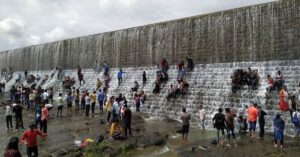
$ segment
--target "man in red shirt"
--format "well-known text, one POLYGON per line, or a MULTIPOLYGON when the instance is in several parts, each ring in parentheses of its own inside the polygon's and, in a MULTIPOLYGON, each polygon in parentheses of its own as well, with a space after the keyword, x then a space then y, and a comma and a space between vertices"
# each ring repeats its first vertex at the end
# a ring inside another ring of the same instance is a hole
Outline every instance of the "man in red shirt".
POLYGON ((30 124, 29 126, 29 130, 25 131, 22 135, 20 139, 20 143, 21 142, 26 145, 27 149, 27 153, 28 157, 37 157, 38 155, 37 138, 36 140, 37 135, 42 136, 40 137, 45 137, 48 135, 36 129, 34 124, 30 124))

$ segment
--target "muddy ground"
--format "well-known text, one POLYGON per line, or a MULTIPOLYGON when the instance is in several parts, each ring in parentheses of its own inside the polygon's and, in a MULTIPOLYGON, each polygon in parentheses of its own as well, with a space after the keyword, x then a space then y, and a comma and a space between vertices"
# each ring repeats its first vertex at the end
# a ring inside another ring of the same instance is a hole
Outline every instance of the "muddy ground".
MULTIPOLYGON (((133 120, 133 137, 129 138, 129 140, 121 141, 109 141, 109 144, 113 147, 117 147, 121 145, 125 145, 132 139, 140 141, 137 148, 126 151, 120 151, 113 156, 124 157, 196 157, 258 157, 262 156, 281 157, 300 157, 300 144, 299 139, 287 137, 285 139, 285 148, 281 149, 273 147, 273 138, 271 134, 267 134, 264 140, 254 138, 250 138, 244 135, 237 135, 238 147, 218 147, 210 143, 215 137, 215 131, 203 131, 193 125, 192 126, 189 138, 187 143, 181 140, 181 135, 175 132, 180 128, 180 123, 173 120, 162 118, 151 118, 144 114, 140 116, 134 113, 133 120), (166 141, 160 145, 153 145, 153 139, 157 132, 162 138, 166 137, 166 141), (199 145, 207 146, 206 150, 198 149, 199 145), (148 142, 148 146, 144 144, 148 142)), ((73 156, 75 152, 70 153, 70 150, 77 150, 77 147, 73 144, 75 140, 81 140, 85 138, 90 138, 95 139, 102 134, 107 137, 104 121, 106 114, 100 114, 97 108, 95 117, 85 117, 84 112, 75 113, 74 111, 72 115, 66 115, 66 111, 65 109, 63 117, 56 117, 56 107, 50 111, 50 117, 48 125, 48 136, 43 139, 38 137, 38 141, 40 157, 61 156, 73 156)), ((24 130, 14 131, 7 131, 5 121, 5 112, 1 107, 0 112, 0 153, 3 154, 7 143, 12 136, 20 137, 24 130)), ((23 118, 26 129, 33 120, 33 110, 24 110, 23 118)), ((23 156, 26 156, 24 145, 20 144, 19 148, 23 156)), ((95 156, 103 156, 103 154, 96 154, 95 156)), ((13 123, 15 123, 15 119, 13 117, 13 123)), ((78 151, 75 154, 78 155, 78 151)))

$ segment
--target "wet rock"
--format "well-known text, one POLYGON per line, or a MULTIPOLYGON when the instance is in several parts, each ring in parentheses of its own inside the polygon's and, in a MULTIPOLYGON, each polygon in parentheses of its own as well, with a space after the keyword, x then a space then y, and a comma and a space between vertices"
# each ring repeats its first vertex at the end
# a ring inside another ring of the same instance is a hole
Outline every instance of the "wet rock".
POLYGON ((148 135, 145 135, 148 137, 144 137, 138 138, 137 142, 137 146, 140 147, 159 146, 161 146, 165 144, 166 142, 167 136, 165 135, 161 135, 161 134, 157 132, 153 132, 148 135))

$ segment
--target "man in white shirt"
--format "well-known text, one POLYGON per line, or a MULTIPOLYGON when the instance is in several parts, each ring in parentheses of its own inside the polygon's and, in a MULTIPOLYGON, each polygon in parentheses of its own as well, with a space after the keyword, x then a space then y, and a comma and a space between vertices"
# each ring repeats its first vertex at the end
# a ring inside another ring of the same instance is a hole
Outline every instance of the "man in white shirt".
POLYGON ((198 113, 199 119, 199 127, 200 127, 204 130, 205 129, 205 125, 206 113, 205 108, 204 110, 203 105, 200 105, 198 113))
POLYGON ((57 107, 57 117, 60 115, 62 118, 62 113, 64 102, 64 100, 62 96, 62 93, 59 93, 59 95, 56 99, 57 107))
POLYGON ((90 108, 91 100, 88 92, 86 92, 85 101, 86 117, 89 117, 90 108))
POLYGON ((45 90, 42 95, 43 100, 45 103, 46 104, 50 103, 48 101, 49 95, 47 91, 48 90, 45 90))
POLYGON ((8 131, 11 127, 11 130, 13 128, 12 121, 12 109, 11 102, 9 102, 5 105, 4 109, 5 107, 6 112, 5 113, 6 117, 6 121, 7 129, 8 131))

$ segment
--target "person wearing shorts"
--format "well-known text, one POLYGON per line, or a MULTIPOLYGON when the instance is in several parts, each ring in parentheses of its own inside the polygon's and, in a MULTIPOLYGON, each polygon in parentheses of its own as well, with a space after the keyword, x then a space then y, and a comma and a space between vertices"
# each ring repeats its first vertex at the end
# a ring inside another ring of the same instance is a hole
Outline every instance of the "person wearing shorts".
POLYGON ((225 115, 221 112, 223 112, 223 109, 221 108, 219 108, 218 111, 213 118, 213 124, 215 129, 216 127, 217 131, 217 139, 218 145, 221 144, 219 145, 223 145, 225 136, 225 132, 224 131, 226 124, 226 120, 225 115), (222 138, 220 142, 220 139, 220 130, 222 134, 222 138))
POLYGON ((182 139, 186 141, 187 141, 187 139, 189 131, 189 122, 191 118, 191 115, 186 112, 186 108, 183 108, 180 117, 183 123, 182 128, 182 139))

